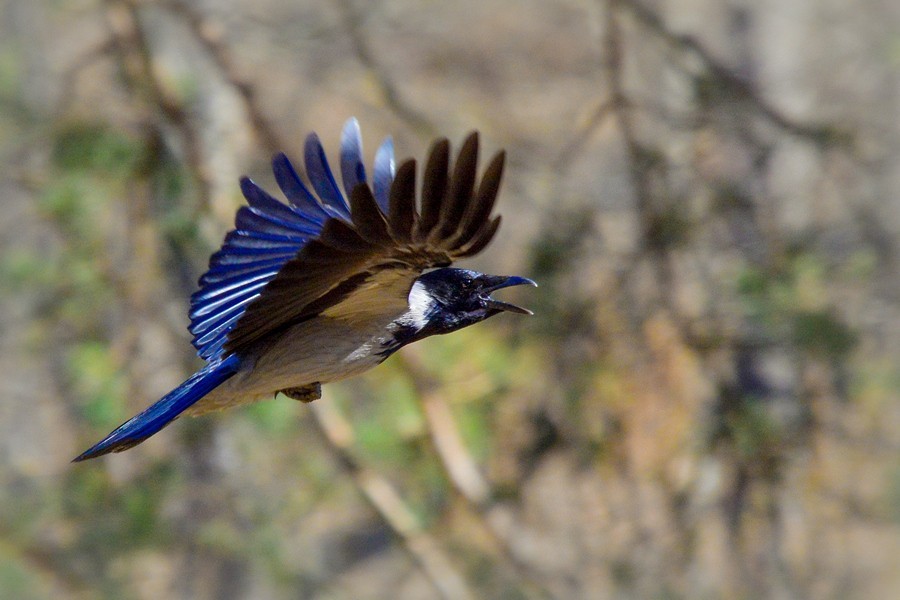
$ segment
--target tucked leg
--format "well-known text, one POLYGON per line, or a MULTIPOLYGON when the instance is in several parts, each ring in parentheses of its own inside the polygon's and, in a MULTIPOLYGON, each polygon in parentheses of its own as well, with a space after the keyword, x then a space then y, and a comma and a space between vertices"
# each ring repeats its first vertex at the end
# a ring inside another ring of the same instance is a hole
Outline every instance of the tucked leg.
POLYGON ((293 399, 306 403, 311 402, 321 397, 321 385, 318 383, 314 383, 306 386, 297 387, 280 390, 281 393, 293 399))

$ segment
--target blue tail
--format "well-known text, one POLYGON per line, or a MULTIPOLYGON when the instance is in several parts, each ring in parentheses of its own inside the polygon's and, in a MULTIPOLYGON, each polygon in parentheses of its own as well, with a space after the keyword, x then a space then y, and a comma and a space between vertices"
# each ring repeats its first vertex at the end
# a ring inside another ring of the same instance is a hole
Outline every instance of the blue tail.
POLYGON ((119 452, 135 446, 158 432, 176 418, 185 410, 232 376, 237 372, 240 361, 237 356, 232 355, 219 362, 210 364, 193 375, 178 387, 141 413, 133 417, 113 431, 101 441, 74 459, 74 463, 100 456, 112 452, 119 452))

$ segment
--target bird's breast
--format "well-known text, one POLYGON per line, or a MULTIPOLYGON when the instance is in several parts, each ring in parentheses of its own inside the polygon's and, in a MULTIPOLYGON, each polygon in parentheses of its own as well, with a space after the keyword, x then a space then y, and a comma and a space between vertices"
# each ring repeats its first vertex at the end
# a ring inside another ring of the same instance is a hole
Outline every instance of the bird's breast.
POLYGON ((328 383, 359 374, 379 364, 390 354, 383 351, 393 343, 390 332, 391 322, 388 318, 364 323, 320 316, 291 327, 271 343, 261 348, 256 356, 247 357, 242 370, 217 390, 221 395, 235 398, 237 404, 245 397, 248 401, 274 395, 278 390, 316 383, 328 383))

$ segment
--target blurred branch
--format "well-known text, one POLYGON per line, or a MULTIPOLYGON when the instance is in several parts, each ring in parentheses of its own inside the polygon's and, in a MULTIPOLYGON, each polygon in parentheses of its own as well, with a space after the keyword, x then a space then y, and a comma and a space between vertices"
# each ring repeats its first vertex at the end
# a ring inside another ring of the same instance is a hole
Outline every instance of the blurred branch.
POLYGON ((131 0, 106 0, 106 7, 107 22, 113 35, 113 43, 127 83, 137 97, 145 96, 152 109, 161 113, 165 121, 171 123, 179 133, 184 144, 185 162, 198 185, 202 204, 208 204, 211 187, 211 178, 204 165, 200 140, 190 121, 186 112, 174 95, 170 93, 157 75, 149 43, 140 23, 137 6, 131 0))
POLYGON ((838 132, 832 125, 799 123, 784 115, 759 94, 750 82, 713 56, 710 51, 691 35, 685 34, 678 34, 669 29, 657 13, 643 4, 642 0, 611 0, 611 4, 621 6, 628 10, 638 22, 656 34, 669 45, 679 51, 689 53, 697 57, 717 82, 751 102, 761 114, 781 129, 793 135, 819 145, 838 142, 845 143, 850 141, 848 132, 838 132))
POLYGON ((631 164, 632 182, 635 188, 639 212, 643 215, 649 202, 649 190, 647 186, 647 179, 643 176, 642 147, 638 140, 630 110, 630 102, 625 92, 622 78, 623 42, 621 29, 615 9, 619 0, 610 0, 606 16, 606 35, 604 47, 606 56, 604 63, 604 71, 610 90, 609 108, 617 122, 628 152, 631 164))
POLYGON ((569 142, 562 150, 554 161, 552 171, 558 173, 569 165, 574 157, 581 152, 587 142, 595 131, 602 126, 613 113, 614 103, 608 99, 603 99, 598 103, 584 123, 575 133, 569 142))
POLYGON ((408 104, 401 96, 395 83, 386 70, 375 57, 362 31, 360 20, 351 0, 335 0, 341 14, 343 24, 350 38, 356 57, 373 79, 387 107, 396 115, 408 124, 421 135, 431 138, 436 135, 437 129, 425 115, 408 104))
POLYGON ((467 585, 434 539, 421 528, 416 517, 389 482, 372 470, 362 465, 353 455, 351 451, 355 436, 352 426, 338 411, 332 402, 321 401, 310 404, 319 433, 324 441, 323 447, 329 451, 337 464, 352 480, 371 507, 379 514, 398 537, 404 548, 432 584, 440 597, 449 600, 474 598, 467 585))
POLYGON ((438 392, 437 384, 427 371, 416 352, 397 353, 395 360, 411 379, 425 416, 429 435, 453 486, 473 505, 480 510, 488 508, 492 500, 490 486, 482 475, 474 459, 467 449, 449 407, 438 392))
POLYGON ((223 30, 219 25, 204 17, 194 10, 193 6, 181 1, 173 0, 162 5, 183 18, 199 43, 206 50, 229 84, 242 100, 253 130, 259 141, 271 154, 289 146, 270 124, 263 109, 260 105, 252 83, 239 74, 228 48, 223 42, 223 30))
MULTIPOLYGON (((75 90, 77 81, 83 70, 94 65, 99 60, 112 53, 115 48, 114 39, 105 35, 92 46, 73 59, 59 75, 60 82, 59 84, 60 92, 56 98, 53 113, 58 116, 63 115, 72 101, 78 97, 75 90)), ((26 114, 30 112, 27 106, 9 106, 5 101, 3 108, 8 110, 11 108, 20 109, 20 114, 26 114)))
POLYGON ((499 564, 515 575, 520 589, 530 596, 548 597, 549 593, 534 578, 528 566, 519 561, 511 549, 508 542, 500 532, 495 517, 500 517, 492 510, 497 508, 490 485, 482 475, 477 463, 467 448, 450 409, 439 392, 439 385, 427 371, 418 354, 413 351, 395 354, 394 359, 410 378, 425 417, 429 437, 450 482, 472 509, 472 516, 476 518, 480 528, 491 541, 499 564))
POLYGON ((623 66, 624 41, 616 9, 619 0, 609 0, 606 13, 605 26, 606 35, 604 43, 605 54, 604 71, 610 91, 609 107, 621 133, 629 160, 629 170, 637 204, 636 208, 641 224, 642 247, 657 249, 651 235, 653 217, 651 208, 652 196, 648 171, 649 151, 645 149, 638 138, 631 111, 631 104, 625 91, 622 72, 623 66))

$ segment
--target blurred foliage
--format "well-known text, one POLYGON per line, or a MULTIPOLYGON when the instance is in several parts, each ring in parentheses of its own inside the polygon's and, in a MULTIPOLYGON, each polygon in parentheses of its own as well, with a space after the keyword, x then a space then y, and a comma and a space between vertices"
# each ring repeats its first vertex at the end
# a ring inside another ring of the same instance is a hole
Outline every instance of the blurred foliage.
MULTIPOLYGON (((503 241, 476 260, 537 279, 540 288, 503 291, 535 311, 533 319, 497 318, 483 325, 415 344, 416 369, 397 357, 362 377, 327 387, 324 399, 348 419, 354 440, 347 455, 395 489, 412 516, 415 544, 440 546, 477 597, 799 598, 890 597, 896 586, 900 487, 897 442, 896 223, 892 221, 891 137, 880 137, 875 119, 897 112, 866 84, 844 104, 835 95, 844 78, 809 74, 806 82, 826 81, 833 87, 782 91, 768 80, 756 90, 754 57, 743 57, 740 26, 754 9, 715 8, 699 30, 729 40, 725 48, 706 52, 702 35, 671 33, 639 3, 611 2, 596 14, 559 3, 534 3, 489 13, 475 2, 429 8, 466 25, 445 36, 417 6, 370 6, 356 20, 352 1, 329 11, 301 3, 202 8, 218 19, 191 23, 192 4, 109 3, 77 7, 18 1, 4 4, 17 23, 0 42, 0 147, 12 168, 3 183, 13 209, 0 262, 0 300, 8 307, 3 362, 8 371, 0 479, 0 598, 324 598, 428 597, 434 592, 398 535, 369 504, 322 439, 307 406, 280 396, 220 415, 181 420, 139 449, 87 465, 69 466, 67 460, 196 368, 182 314, 198 275, 239 201, 236 169, 267 178, 260 160, 273 151, 260 123, 276 123, 285 152, 314 124, 320 133, 350 114, 396 133, 399 148, 426 144, 416 106, 450 135, 474 125, 511 157, 501 203, 503 241), (423 406, 423 392, 446 404, 466 449, 490 488, 486 501, 464 497, 437 451, 423 406), (772 107, 820 94, 829 98, 828 120, 795 121, 772 107), (83 55, 61 51, 44 31, 71 45, 92 37, 83 55), (400 12, 422 35, 395 35, 400 12), (719 54, 739 57, 740 69, 715 62, 719 54), (129 14, 144 40, 127 36, 129 14), (712 15, 739 13, 729 25, 712 15), (85 20, 69 29, 73 9, 85 20)), ((787 59, 776 35, 766 39, 766 60, 787 59)), ((842 28, 869 18, 852 8, 842 28)), ((881 69, 881 62, 858 57, 854 64, 881 69)))
POLYGON ((786 265, 773 273, 767 273, 761 269, 752 267, 745 270, 738 279, 738 291, 745 305, 748 317, 775 332, 788 330, 794 341, 803 351, 834 359, 845 359, 855 345, 857 336, 830 307, 822 307, 828 296, 827 287, 833 279, 827 273, 827 268, 820 258, 810 253, 798 253, 790 257, 786 265))
MULTIPOLYGON (((82 174, 89 177, 92 173, 99 182, 107 178, 115 181, 123 177, 127 183, 128 178, 133 177, 144 156, 145 150, 138 140, 132 139, 104 125, 77 122, 61 128, 56 134, 52 152, 52 163, 64 174, 73 175, 82 174)), ((77 210, 73 212, 70 216, 77 215, 77 210)))
POLYGON ((84 342, 71 348, 68 356, 67 375, 73 386, 73 392, 80 400, 79 404, 86 419, 94 426, 102 429, 112 427, 124 421, 127 416, 124 412, 122 404, 126 387, 123 374, 113 358, 107 345, 97 342, 84 342))

